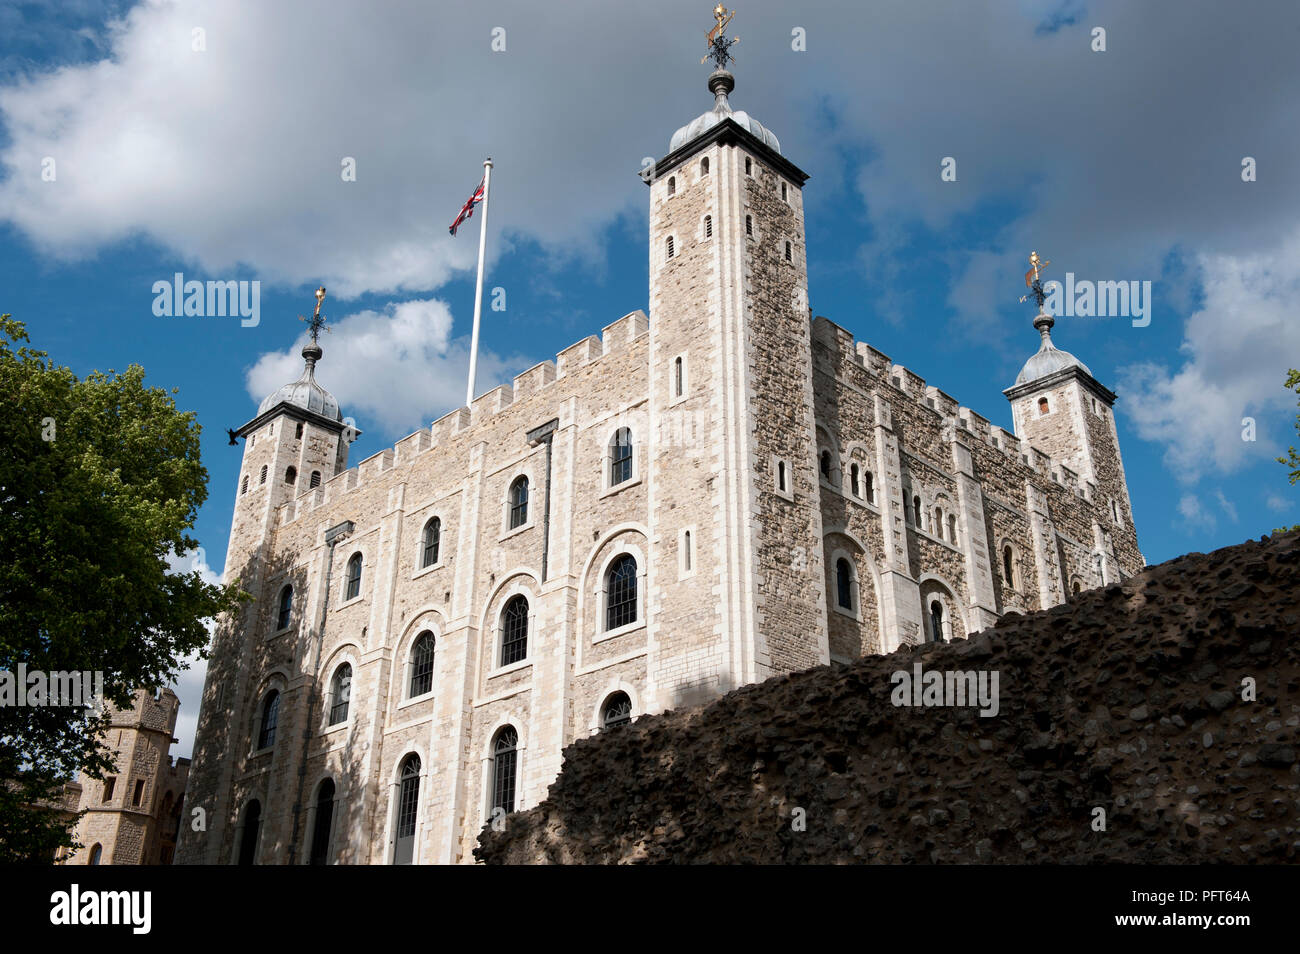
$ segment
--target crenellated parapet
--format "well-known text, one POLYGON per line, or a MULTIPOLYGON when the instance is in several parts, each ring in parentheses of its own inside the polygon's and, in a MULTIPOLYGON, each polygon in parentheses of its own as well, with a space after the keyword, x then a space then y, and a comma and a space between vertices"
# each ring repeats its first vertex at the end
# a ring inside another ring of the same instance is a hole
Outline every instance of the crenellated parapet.
POLYGON ((604 327, 600 336, 588 336, 558 352, 554 359, 541 362, 515 376, 511 384, 497 386, 481 395, 469 406, 455 408, 436 420, 427 428, 414 432, 381 451, 326 480, 316 488, 306 487, 294 498, 280 505, 274 525, 282 529, 304 515, 331 504, 359 489, 387 479, 389 470, 409 466, 424 454, 446 448, 454 442, 473 442, 477 434, 488 438, 489 427, 498 414, 523 402, 546 403, 558 385, 582 369, 591 368, 598 374, 600 365, 609 358, 623 354, 649 332, 649 321, 644 312, 637 310, 604 327))

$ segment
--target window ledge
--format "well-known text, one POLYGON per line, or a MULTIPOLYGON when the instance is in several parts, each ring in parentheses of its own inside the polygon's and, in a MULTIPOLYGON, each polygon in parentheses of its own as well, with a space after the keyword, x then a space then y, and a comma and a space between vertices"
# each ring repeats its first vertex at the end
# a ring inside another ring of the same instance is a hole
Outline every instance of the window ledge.
POLYGON ((395 709, 398 710, 427 701, 433 698, 435 694, 433 690, 417 696, 407 698, 398 703, 395 709))
POLYGON ((839 615, 861 622, 860 612, 846 609, 838 604, 837 600, 833 606, 833 610, 839 615))
POLYGON ((413 573, 411 578, 414 579, 430 573, 436 570, 444 568, 447 565, 442 560, 431 565, 419 568, 413 573))
POLYGON ((531 519, 515 528, 506 530, 499 538, 497 542, 503 542, 526 531, 532 529, 535 525, 531 519))
POLYGON ((533 661, 530 657, 525 659, 493 670, 488 673, 487 678, 491 679, 497 677, 513 673, 522 670, 531 666, 533 661))
POLYGON ((642 483, 642 476, 638 474, 630 478, 617 484, 606 487, 601 493, 599 500, 608 497, 642 483))
POLYGON ((338 604, 335 608, 336 611, 365 601, 366 597, 362 594, 346 600, 338 604))
POLYGON ((626 635, 645 628, 646 624, 644 620, 638 620, 612 630, 608 630, 595 634, 591 640, 593 644, 626 635))

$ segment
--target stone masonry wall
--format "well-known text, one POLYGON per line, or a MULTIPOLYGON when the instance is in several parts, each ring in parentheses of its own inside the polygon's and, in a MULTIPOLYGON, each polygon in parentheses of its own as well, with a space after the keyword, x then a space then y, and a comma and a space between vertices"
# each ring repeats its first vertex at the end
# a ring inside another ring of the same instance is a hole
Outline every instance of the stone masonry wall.
POLYGON ((542 804, 509 818, 502 832, 484 832, 475 856, 488 863, 1105 863, 1296 863, 1300 850, 1300 532, 1173 560, 1043 612, 1009 616, 965 642, 909 648, 842 667, 822 667, 743 688, 709 705, 639 719, 568 747, 562 772, 542 804), (986 719, 973 707, 899 707, 892 704, 895 671, 998 671, 998 713, 986 719))

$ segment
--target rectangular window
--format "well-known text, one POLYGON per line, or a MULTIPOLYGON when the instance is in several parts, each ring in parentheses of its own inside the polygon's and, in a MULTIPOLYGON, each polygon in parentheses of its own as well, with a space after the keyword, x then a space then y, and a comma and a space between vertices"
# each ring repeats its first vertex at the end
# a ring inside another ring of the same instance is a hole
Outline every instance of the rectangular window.
POLYGON ((104 786, 103 803, 107 803, 111 801, 114 793, 116 777, 107 777, 104 782, 104 786))
POLYGON ((133 795, 133 806, 141 806, 145 784, 144 780, 137 780, 135 783, 135 787, 133 795))

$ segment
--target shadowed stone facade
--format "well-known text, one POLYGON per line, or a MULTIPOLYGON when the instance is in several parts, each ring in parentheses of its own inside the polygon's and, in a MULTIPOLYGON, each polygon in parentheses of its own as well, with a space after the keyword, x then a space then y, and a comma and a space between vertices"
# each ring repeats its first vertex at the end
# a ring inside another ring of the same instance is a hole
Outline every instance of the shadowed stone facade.
POLYGON ((781 154, 775 136, 728 105, 733 77, 720 69, 708 79, 716 106, 683 130, 697 130, 644 174, 649 188, 650 318, 638 310, 350 469, 346 463, 351 430, 313 375, 320 348, 309 344, 303 378, 270 397, 240 432, 246 442, 225 573, 255 598, 216 630, 196 739, 191 804, 207 811, 207 831, 183 831, 179 860, 196 863, 444 863, 469 861, 480 829, 507 811, 538 804, 559 771, 563 746, 619 718, 695 704, 773 675, 984 629, 1009 609, 1038 609, 1066 601, 1073 582, 1090 589, 1141 569, 1110 411, 1113 396, 1081 368, 1012 395, 1018 437, 1003 431, 808 309, 802 190, 807 176, 781 154), (1095 423, 1075 406, 1100 394, 1107 416, 1095 423), (1057 411, 1050 425, 1033 417, 1043 394, 1057 411))

